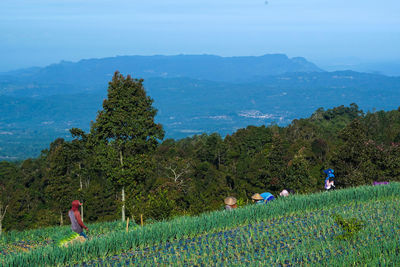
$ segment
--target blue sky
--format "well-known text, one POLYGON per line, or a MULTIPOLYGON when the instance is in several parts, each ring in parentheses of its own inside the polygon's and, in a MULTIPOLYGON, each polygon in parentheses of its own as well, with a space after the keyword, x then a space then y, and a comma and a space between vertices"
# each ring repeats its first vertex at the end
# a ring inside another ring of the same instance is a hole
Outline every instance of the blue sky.
POLYGON ((85 58, 109 57, 118 55, 191 54, 214 54, 224 56, 257 55, 272 53, 284 53, 291 57, 296 56, 303 56, 317 64, 340 63, 353 60, 362 62, 379 61, 400 61, 400 1, 396 0, 371 1, 367 0, 303 0, 264 0, 141 0, 0 0, 0 71, 32 66, 43 66, 63 60, 76 61, 85 58))

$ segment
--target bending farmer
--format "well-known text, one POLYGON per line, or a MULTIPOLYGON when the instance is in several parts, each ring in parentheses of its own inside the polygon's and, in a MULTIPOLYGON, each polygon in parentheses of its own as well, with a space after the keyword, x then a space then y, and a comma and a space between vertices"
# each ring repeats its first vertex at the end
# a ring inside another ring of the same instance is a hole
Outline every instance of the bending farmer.
POLYGON ((266 203, 270 201, 275 199, 273 195, 272 194, 268 192, 263 192, 265 193, 259 194, 257 193, 252 196, 252 200, 258 204, 261 204, 266 203))
POLYGON ((71 221, 71 229, 75 232, 87 239, 87 237, 85 233, 84 234, 83 229, 89 230, 87 226, 85 226, 81 219, 81 216, 78 209, 78 208, 83 204, 78 201, 80 200, 75 200, 72 202, 72 206, 71 210, 69 210, 68 214, 71 221))
POLYGON ((295 193, 294 190, 290 189, 285 189, 281 191, 279 195, 282 197, 286 197, 290 195, 293 195, 295 193))
POLYGON ((225 209, 226 210, 232 210, 236 208, 237 208, 237 201, 235 197, 230 197, 232 196, 225 198, 224 203, 226 204, 225 209))

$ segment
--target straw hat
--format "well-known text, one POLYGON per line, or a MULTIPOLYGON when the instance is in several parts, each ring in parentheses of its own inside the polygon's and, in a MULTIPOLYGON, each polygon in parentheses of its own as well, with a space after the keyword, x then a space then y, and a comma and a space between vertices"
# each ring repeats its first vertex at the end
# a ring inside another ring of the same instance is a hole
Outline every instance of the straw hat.
POLYGON ((259 193, 255 193, 251 198, 254 200, 263 200, 263 198, 259 193))
POLYGON ((225 198, 224 203, 227 205, 232 205, 236 204, 237 201, 235 197, 230 197, 232 196, 225 198))

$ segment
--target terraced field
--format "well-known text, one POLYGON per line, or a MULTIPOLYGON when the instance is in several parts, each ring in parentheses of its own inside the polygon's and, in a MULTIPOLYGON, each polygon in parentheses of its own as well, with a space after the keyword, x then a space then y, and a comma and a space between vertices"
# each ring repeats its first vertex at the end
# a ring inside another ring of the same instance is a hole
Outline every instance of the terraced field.
MULTIPOLYGON (((94 266, 124 266, 128 265, 143 266, 175 265, 182 266, 270 265, 275 266, 321 265, 340 266, 357 266, 361 264, 369 266, 400 266, 400 183, 393 183, 387 186, 362 187, 304 196, 295 196, 277 200, 265 206, 259 205, 248 206, 229 212, 222 211, 209 213, 194 217, 184 217, 132 229, 129 233, 123 231, 123 225, 118 222, 93 225, 92 239, 84 244, 62 249, 55 246, 51 240, 37 238, 31 231, 31 237, 39 243, 29 252, 8 252, 0 262, 7 266, 34 265, 39 262, 49 265, 94 266), (335 215, 339 215, 350 222, 351 217, 364 224, 362 229, 350 238, 340 239, 345 229, 335 221, 335 215)), ((49 236, 63 236, 56 228, 51 228, 54 234, 49 236)), ((14 241, 21 242, 16 238, 23 233, 14 233, 14 241)), ((13 242, 5 242, 3 237, 3 249, 13 242)), ((61 228, 63 233, 68 234, 68 228, 61 228)))
MULTIPOLYGON (((11 231, 0 236, 0 255, 2 259, 20 254, 26 252, 31 252, 37 249, 47 247, 56 246, 56 242, 72 234, 69 224, 68 226, 58 227, 51 227, 20 232, 15 231, 11 231)), ((113 234, 114 233, 125 231, 126 223, 117 222, 95 223, 90 225, 90 238, 95 239, 113 234)), ((136 224, 130 223, 130 227, 132 228, 139 227, 136 224)))
POLYGON ((239 227, 232 229, 204 235, 194 238, 183 239, 137 250, 133 250, 111 257, 88 262, 83 265, 143 265, 178 265, 182 266, 205 265, 247 265, 253 263, 259 263, 263 265, 279 265, 322 264, 328 263, 339 266, 344 262, 348 264, 365 263, 400 263, 399 254, 394 253, 400 248, 399 240, 400 228, 399 216, 400 208, 400 197, 381 201, 337 207, 299 215, 291 215, 274 219, 267 219, 257 223, 239 227), (357 218, 366 222, 366 226, 354 239, 343 241, 336 238, 342 233, 342 229, 334 222, 333 214, 341 214, 357 218), (391 242, 393 238, 397 239, 397 244, 391 242))

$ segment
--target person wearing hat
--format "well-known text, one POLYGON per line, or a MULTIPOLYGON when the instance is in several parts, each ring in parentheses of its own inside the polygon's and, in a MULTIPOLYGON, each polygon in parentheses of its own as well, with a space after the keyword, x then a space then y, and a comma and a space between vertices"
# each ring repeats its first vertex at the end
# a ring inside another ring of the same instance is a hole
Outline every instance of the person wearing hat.
POLYGON ((70 211, 69 209, 68 215, 70 219, 71 223, 71 229, 75 232, 87 239, 87 237, 83 230, 84 229, 87 231, 89 231, 88 227, 82 222, 81 216, 79 210, 79 206, 81 206, 83 204, 78 201, 80 200, 75 200, 73 201, 72 202, 72 207, 70 211))
POLYGON ((237 208, 237 201, 235 197, 230 197, 232 196, 225 198, 224 203, 226 204, 225 209, 226 210, 232 210, 236 208, 237 208))
POLYGON ((263 192, 265 193, 259 194, 257 193, 252 196, 253 202, 255 201, 257 204, 261 204, 266 203, 270 201, 275 199, 273 195, 272 194, 268 192, 263 192))
POLYGON ((282 196, 285 197, 289 196, 289 194, 288 190, 285 189, 281 191, 279 195, 282 197, 282 196))
POLYGON ((281 193, 280 191, 280 196, 286 197, 290 195, 293 195, 295 193, 294 190, 290 189, 284 189, 284 191, 283 189, 281 193))
POLYGON ((258 203, 256 204, 260 204, 264 203, 264 199, 263 198, 259 193, 255 193, 251 198, 252 198, 252 201, 258 203))

